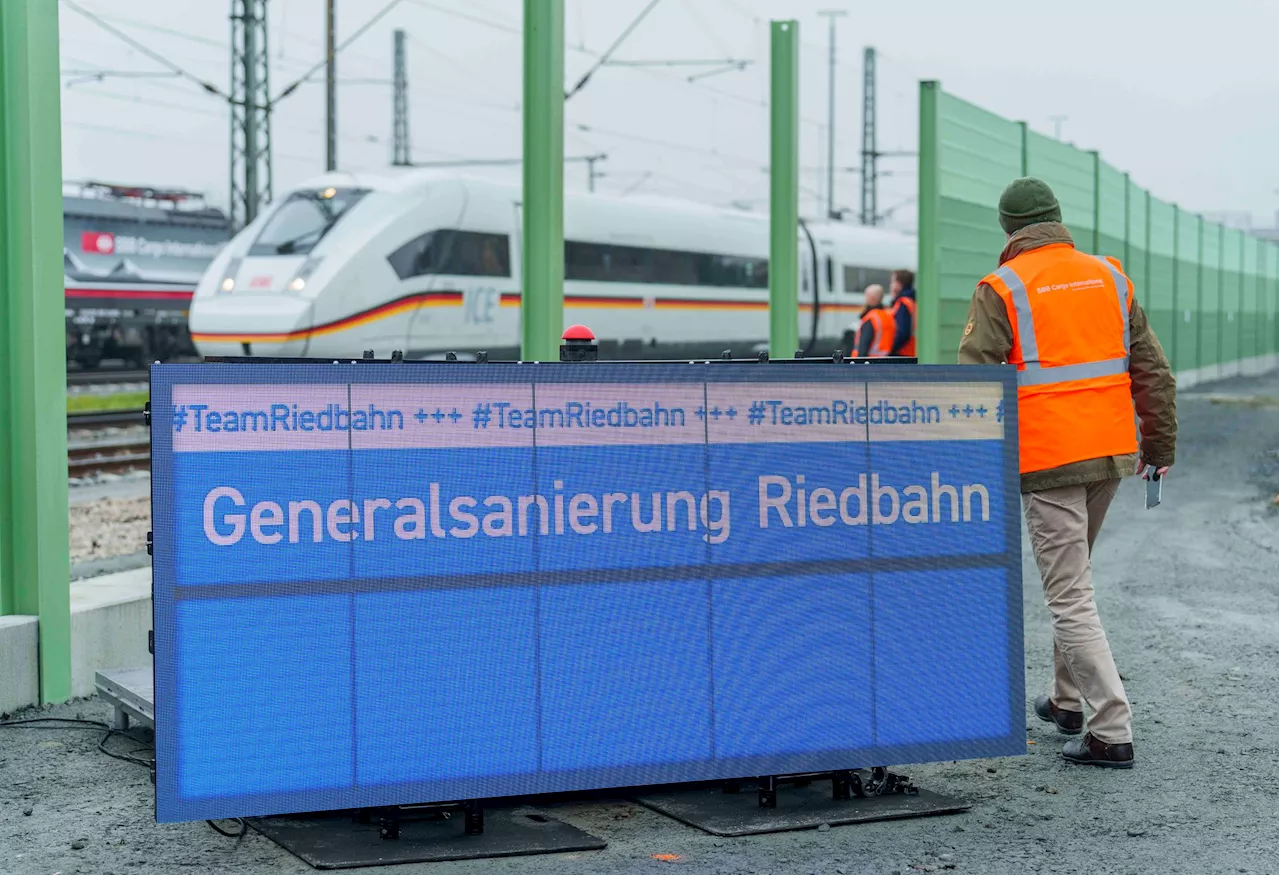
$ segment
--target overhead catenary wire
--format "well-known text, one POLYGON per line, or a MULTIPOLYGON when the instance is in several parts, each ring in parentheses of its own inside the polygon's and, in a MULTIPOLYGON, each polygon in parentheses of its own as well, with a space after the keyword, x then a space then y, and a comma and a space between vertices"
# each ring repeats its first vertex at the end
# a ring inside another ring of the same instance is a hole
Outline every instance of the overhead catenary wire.
MULTIPOLYGON (((639 145, 704 157, 702 161, 690 162, 695 166, 706 164, 705 171, 712 176, 699 177, 717 188, 717 199, 730 196, 737 182, 722 180, 718 176, 727 169, 720 166, 721 161, 742 167, 742 171, 737 179, 752 175, 745 172, 748 166, 759 167, 761 160, 725 152, 717 148, 712 137, 710 146, 685 144, 657 137, 639 136, 622 130, 586 125, 575 131, 567 131, 572 137, 580 133, 592 134, 595 139, 609 139, 608 151, 614 152, 626 149, 623 140, 634 142, 639 145)), ((605 52, 596 51, 584 46, 580 47, 565 45, 569 51, 578 51, 595 59, 592 68, 596 70, 605 63, 615 63, 619 66, 630 66, 652 76, 658 76, 665 80, 688 85, 685 72, 677 69, 662 69, 681 66, 663 61, 640 61, 638 65, 627 61, 615 61, 614 57, 619 47, 635 33, 644 16, 649 14, 657 5, 656 0, 645 4, 640 14, 622 30, 605 52)), ((381 6, 378 12, 362 25, 359 30, 336 47, 337 51, 346 50, 349 45, 394 8, 397 3, 408 3, 424 9, 430 9, 492 29, 517 36, 522 32, 518 26, 511 26, 489 17, 484 7, 468 6, 460 8, 450 8, 437 0, 394 0, 381 6)), ((496 101, 473 106, 475 101, 467 100, 466 112, 474 111, 478 119, 486 112, 498 124, 498 116, 507 113, 518 113, 522 110, 519 101, 513 97, 509 103, 496 101)), ((767 105, 767 101, 695 82, 691 84, 713 100, 720 98, 764 109, 767 105)), ((179 90, 183 87, 166 81, 167 77, 138 77, 138 83, 149 87, 161 87, 179 90)), ((387 80, 362 75, 342 80, 348 85, 380 84, 387 80)), ((306 76, 313 76, 324 66, 322 61, 308 65, 299 78, 299 82, 307 81, 306 76)), ((425 46, 452 66, 463 67, 458 59, 425 46)), ((148 102, 143 98, 136 98, 121 94, 111 94, 108 99, 142 103, 148 102)), ((480 84, 484 79, 473 71, 460 73, 466 81, 480 84)), ((156 132, 136 132, 138 136, 155 139, 178 139, 156 132)), ((438 100, 450 101, 454 99, 452 94, 440 93, 426 98, 429 103, 438 100)), ((281 154, 278 150, 272 150, 284 160, 303 161, 302 156, 281 154)), ((605 151, 606 147, 602 147, 581 137, 585 145, 589 145, 593 152, 605 151)), ((171 108, 186 112, 200 112, 195 108, 175 105, 171 108)), ((442 150, 429 150, 439 157, 449 157, 452 153, 442 150)), ((75 124, 86 129, 109 130, 104 127, 93 128, 87 125, 75 124)), ((816 120, 804 119, 806 124, 822 124, 816 120)), ((422 40, 414 39, 415 45, 424 46, 422 40)), ((293 129, 301 129, 301 125, 285 125, 293 129)), ((92 92, 106 94, 94 86, 92 92)), ((662 172, 660 176, 676 178, 670 174, 662 172)), ((119 129, 113 129, 117 133, 130 134, 119 129)), ((282 92, 275 100, 280 100, 286 94, 282 92)), ((151 105, 162 106, 162 102, 156 101, 151 105)), ((621 187, 623 181, 619 180, 614 184, 621 187)), ((79 4, 74 0, 63 0, 65 2, 79 4)), ((502 89, 494 85, 495 94, 502 89)), ((717 48, 723 47, 723 41, 719 41, 717 48)), ((174 36, 182 32, 174 30, 174 36)), ((451 106, 447 112, 455 112, 451 106)), ((139 24, 130 20, 129 24, 139 24)), ((456 111, 464 111, 461 106, 456 111)), ((362 57, 357 53, 353 57, 362 57)))
POLYGON ((650 0, 637 16, 629 23, 615 40, 582 75, 574 86, 566 92, 564 99, 567 101, 584 88, 592 76, 599 68, 607 63, 613 54, 657 5, 662 0, 650 0))
MULTIPOLYGON (((333 55, 336 55, 361 36, 394 8, 403 0, 390 0, 383 7, 367 20, 349 36, 334 47, 333 55)), ((272 105, 286 97, 315 73, 324 67, 328 61, 327 57, 317 62, 305 73, 290 84, 271 100, 272 105)))
MULTIPOLYGON (((636 72, 684 84, 762 111, 768 111, 768 101, 762 98, 753 98, 715 87, 698 80, 690 82, 689 77, 679 74, 672 74, 660 68, 644 67, 630 67, 636 72)), ((429 9, 502 32, 521 37, 522 31, 517 27, 468 12, 461 11, 429 0, 404 0, 410 4, 429 9)), ((599 59, 601 53, 581 45, 566 44, 566 49, 599 59)), ((808 125, 820 127, 825 123, 802 115, 801 122, 808 125)))
POLYGON ((111 24, 98 15, 84 8, 73 0, 61 0, 64 4, 96 25, 143 54, 178 75, 194 83, 207 92, 230 101, 230 96, 213 84, 188 71, 111 24))
POLYGON ((148 31, 178 38, 216 48, 222 53, 226 53, 230 47, 228 42, 216 40, 211 38, 172 28, 130 18, 113 13, 95 13, 101 18, 108 21, 118 22, 140 30, 148 31))

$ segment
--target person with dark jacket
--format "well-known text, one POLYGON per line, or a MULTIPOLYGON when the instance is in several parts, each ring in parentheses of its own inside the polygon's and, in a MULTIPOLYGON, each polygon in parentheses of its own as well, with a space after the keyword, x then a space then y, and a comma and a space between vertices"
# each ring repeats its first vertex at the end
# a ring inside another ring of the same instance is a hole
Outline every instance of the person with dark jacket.
POLYGON ((892 296, 891 312, 894 318, 895 328, 894 336, 889 354, 893 356, 916 357, 916 292, 914 288, 915 275, 912 271, 903 269, 892 272, 890 289, 892 296))
POLYGON ((976 286, 959 349, 960 364, 1012 364, 1018 368, 1019 454, 1024 513, 1052 621, 1054 674, 1051 692, 1034 700, 1035 714, 1067 735, 1084 730, 1084 704, 1092 711, 1084 738, 1067 742, 1062 753, 1069 762, 1125 769, 1133 766, 1132 713, 1093 599, 1091 550, 1122 477, 1144 470, 1164 478, 1174 461, 1177 426, 1175 381, 1160 345, 1119 261, 1078 252, 1051 189, 1040 179, 1022 178, 1008 185, 999 201, 999 220, 1008 237, 997 268, 976 286))

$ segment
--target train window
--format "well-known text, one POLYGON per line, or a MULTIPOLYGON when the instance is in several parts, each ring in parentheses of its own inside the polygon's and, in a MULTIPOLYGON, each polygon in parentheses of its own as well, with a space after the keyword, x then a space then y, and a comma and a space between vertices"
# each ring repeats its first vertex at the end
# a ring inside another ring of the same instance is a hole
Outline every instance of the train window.
POLYGON ((509 240, 508 235, 448 229, 440 229, 421 236, 405 244, 388 256, 388 261, 402 280, 417 276, 442 274, 449 275, 510 277, 510 263, 509 240))
POLYGON ((850 265, 843 265, 844 292, 862 294, 870 284, 879 284, 888 292, 891 276, 891 271, 878 268, 872 268, 850 265))
POLYGON ((607 281, 610 262, 608 245, 566 241, 565 246, 565 279, 593 281, 607 281))
POLYGON ((827 256, 825 260, 826 284, 829 292, 835 292, 835 282, 834 263, 831 257, 827 256))
POLYGON ((369 192, 365 189, 339 189, 330 188, 317 192, 308 191, 292 193, 268 220, 249 250, 250 255, 304 254, 310 251, 350 208, 369 192))
POLYGON ((697 254, 689 252, 670 250, 652 250, 652 282, 676 285, 698 285, 698 275, 697 254))
POLYGON ((584 281, 751 288, 765 288, 768 284, 768 263, 766 259, 693 252, 574 241, 565 241, 565 279, 584 281))

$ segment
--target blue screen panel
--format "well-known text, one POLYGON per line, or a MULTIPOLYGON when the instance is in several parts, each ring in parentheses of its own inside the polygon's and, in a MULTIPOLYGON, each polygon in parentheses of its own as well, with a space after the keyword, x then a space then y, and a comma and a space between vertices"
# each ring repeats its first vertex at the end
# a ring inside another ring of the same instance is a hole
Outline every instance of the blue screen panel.
POLYGON ((176 615, 177 646, 173 668, 181 684, 176 690, 183 719, 176 738, 179 793, 188 798, 215 798, 222 795, 260 795, 299 790, 323 795, 324 791, 353 787, 352 750, 351 599, 348 595, 217 599, 182 602, 176 615), (272 719, 280 715, 298 715, 285 720, 272 719))
POLYGON ((934 745, 940 747, 987 735, 995 739, 1010 734, 1021 717, 1009 713, 1007 691, 1011 683, 1008 664, 993 664, 987 655, 1007 650, 1009 642, 1008 570, 1003 568, 975 568, 944 571, 881 573, 874 575, 875 661, 877 699, 877 743, 885 746, 934 745))
POLYGON ((871 607, 867 575, 728 579, 714 583, 715 632, 716 734, 717 753, 729 757, 767 756, 776 752, 802 753, 873 747, 871 607), (812 630, 796 635, 794 630, 812 630))
POLYGON ((499 771, 517 774, 536 771, 539 754, 536 690, 536 592, 529 588, 496 588, 356 595, 355 623, 360 630, 355 650, 355 704, 361 714, 356 763, 358 781, 363 785, 393 785, 403 781, 423 782, 479 776, 499 771), (475 642, 500 639, 502 647, 476 649, 475 642))
POLYGON ((633 767, 641 771, 646 764, 707 760, 712 754, 710 727, 712 680, 709 659, 708 582, 696 580, 550 586, 541 588, 541 623, 543 768, 550 770, 633 767))
POLYGON ((828 364, 730 365, 595 364, 532 369, 474 364, 357 365, 245 363, 154 366, 153 429, 154 578, 158 820, 173 821, 466 799, 1021 753, 1022 675, 1015 388, 1007 368, 844 368, 828 364))

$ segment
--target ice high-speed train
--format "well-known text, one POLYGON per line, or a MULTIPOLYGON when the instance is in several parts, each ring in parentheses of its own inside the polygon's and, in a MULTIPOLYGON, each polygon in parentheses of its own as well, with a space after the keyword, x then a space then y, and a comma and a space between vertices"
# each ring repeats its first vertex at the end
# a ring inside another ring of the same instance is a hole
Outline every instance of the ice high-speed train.
MULTIPOLYGON (((190 332, 201 354, 346 358, 372 349, 380 359, 399 349, 409 358, 425 358, 456 350, 462 358, 484 349, 494 358, 518 358, 520 334, 521 211, 519 187, 430 171, 410 171, 391 177, 331 172, 286 194, 223 248, 199 282, 190 310, 190 332)), ((567 193, 565 199, 565 321, 586 324, 597 334, 603 358, 710 357, 729 349, 743 357, 762 347, 768 335, 768 219, 763 215, 667 200, 567 193)), ((830 222, 804 224, 800 232, 800 345, 815 339, 815 355, 835 349, 860 308, 864 286, 875 281, 887 287, 891 270, 915 267, 917 245, 911 236, 830 222)))

